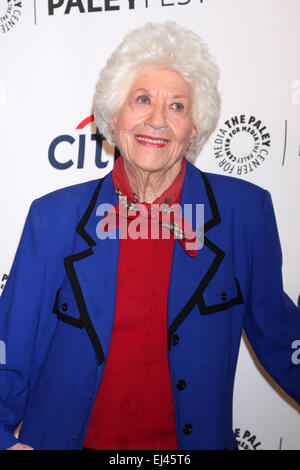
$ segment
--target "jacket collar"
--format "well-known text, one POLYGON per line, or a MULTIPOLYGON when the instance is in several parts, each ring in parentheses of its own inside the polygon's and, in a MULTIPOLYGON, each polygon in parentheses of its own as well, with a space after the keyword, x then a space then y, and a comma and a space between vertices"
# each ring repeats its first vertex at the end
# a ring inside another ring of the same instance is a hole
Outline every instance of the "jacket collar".
MULTIPOLYGON (((204 210, 204 218, 201 224, 197 225, 199 220, 193 212, 192 216, 192 223, 193 229, 199 233, 205 234, 222 221, 214 194, 206 175, 189 162, 187 160, 181 200, 181 204, 195 208, 196 204, 203 204, 204 210)), ((112 173, 109 173, 107 176, 100 180, 86 210, 76 228, 77 233, 83 238, 90 247, 95 246, 99 241, 95 228, 101 217, 100 212, 97 216, 97 209, 101 205, 107 204, 113 206, 118 203, 118 197, 115 192, 112 179, 112 173)))
POLYGON ((207 235, 209 231, 221 223, 221 219, 220 214, 213 190, 206 175, 187 161, 187 169, 183 189, 181 202, 182 206, 189 205, 193 208, 193 212, 192 225, 194 230, 202 243, 195 259, 195 260, 182 256, 182 253, 177 244, 175 244, 173 257, 173 261, 169 287, 168 310, 168 346, 170 350, 172 337, 175 332, 191 311, 195 305, 198 305, 201 313, 205 310, 202 307, 203 294, 206 288, 215 275, 225 255, 224 251, 209 239, 207 235), (204 211, 202 221, 197 219, 195 212, 197 205, 201 204, 204 211))

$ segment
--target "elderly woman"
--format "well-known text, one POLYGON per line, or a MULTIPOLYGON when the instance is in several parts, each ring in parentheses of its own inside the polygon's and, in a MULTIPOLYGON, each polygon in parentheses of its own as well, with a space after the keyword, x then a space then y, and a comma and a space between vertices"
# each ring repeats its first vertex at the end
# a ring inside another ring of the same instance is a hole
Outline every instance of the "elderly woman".
POLYGON ((148 25, 128 35, 111 57, 100 75, 95 100, 95 119, 100 132, 119 148, 121 155, 105 178, 56 191, 33 202, 9 279, 1 298, 0 337, 7 344, 7 362, 1 365, 1 417, 0 448, 30 449, 232 449, 236 447, 232 426, 232 397, 235 369, 243 327, 259 359, 275 380, 294 398, 300 402, 300 369, 291 361, 292 343, 300 331, 300 312, 282 290, 280 246, 269 192, 254 185, 234 178, 202 173, 189 160, 194 160, 206 138, 215 125, 219 114, 218 69, 206 46, 196 34, 173 23, 148 25), (22 419, 23 423, 18 441, 12 433, 22 419), (202 204, 205 219, 199 221, 196 212, 202 204), (190 207, 190 217, 179 210, 190 207))

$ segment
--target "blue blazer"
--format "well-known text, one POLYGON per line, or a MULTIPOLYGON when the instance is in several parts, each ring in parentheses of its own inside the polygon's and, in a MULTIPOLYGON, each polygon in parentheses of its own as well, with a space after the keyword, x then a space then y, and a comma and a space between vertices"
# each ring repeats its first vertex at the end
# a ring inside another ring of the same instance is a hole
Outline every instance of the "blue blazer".
MULTIPOLYGON (((23 419, 19 440, 37 449, 81 449, 107 358, 114 318, 119 247, 119 240, 111 238, 100 240, 95 233, 102 216, 97 215, 97 207, 103 203, 117 204, 118 199, 115 193, 110 172, 105 178, 61 189, 34 201, 30 209, 11 272, 0 301, 0 339, 6 343, 6 363, 0 365, 0 448, 4 449, 16 443, 12 432, 23 419)), ((300 312, 283 291, 281 272, 281 251, 271 199, 268 192, 250 183, 230 177, 203 173, 187 161, 181 204, 204 204, 204 244, 194 259, 186 254, 179 242, 175 241, 168 300, 167 325, 169 366, 172 385, 178 449, 234 449, 235 441, 232 426, 232 402, 234 378, 242 330, 244 328, 260 362, 288 394, 300 403, 300 366, 292 362, 292 342, 300 337, 300 312), (177 388, 177 382, 182 379, 187 383, 184 390, 177 388)))

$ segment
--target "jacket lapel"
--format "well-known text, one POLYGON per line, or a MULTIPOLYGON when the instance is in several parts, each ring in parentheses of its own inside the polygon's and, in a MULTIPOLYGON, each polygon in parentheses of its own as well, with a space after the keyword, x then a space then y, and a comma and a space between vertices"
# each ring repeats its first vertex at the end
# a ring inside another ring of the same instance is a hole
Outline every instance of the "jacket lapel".
POLYGON ((191 164, 187 162, 185 179, 182 193, 181 204, 183 208, 183 215, 185 215, 185 204, 192 208, 192 218, 191 222, 194 230, 198 236, 202 232, 201 238, 203 242, 203 246, 199 249, 195 258, 188 256, 177 241, 175 243, 169 289, 168 306, 168 346, 170 350, 172 337, 178 327, 185 319, 195 305, 198 305, 201 313, 204 313, 203 294, 206 288, 215 275, 225 255, 224 251, 207 238, 207 234, 210 230, 221 222, 219 210, 212 189, 206 176, 191 164), (204 219, 200 229, 196 216, 197 204, 204 204, 204 219))
POLYGON ((109 210, 107 204, 114 205, 118 203, 118 198, 114 191, 113 185, 110 173, 99 182, 86 210, 81 219, 76 229, 79 237, 85 241, 87 248, 65 258, 65 265, 82 322, 92 343, 97 359, 98 365, 102 364, 107 356, 114 317, 119 249, 119 238, 115 231, 110 231, 105 239, 99 239, 96 230, 104 215, 104 209, 109 210))

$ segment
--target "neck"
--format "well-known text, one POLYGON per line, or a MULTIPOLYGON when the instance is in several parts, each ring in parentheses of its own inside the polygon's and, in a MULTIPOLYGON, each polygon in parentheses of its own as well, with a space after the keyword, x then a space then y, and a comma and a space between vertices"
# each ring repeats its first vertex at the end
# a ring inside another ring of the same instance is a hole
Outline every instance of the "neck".
POLYGON ((137 197, 140 202, 144 202, 151 203, 157 199, 173 182, 181 170, 182 160, 177 161, 170 167, 161 170, 153 171, 145 171, 124 159, 124 165, 132 191, 137 197))

